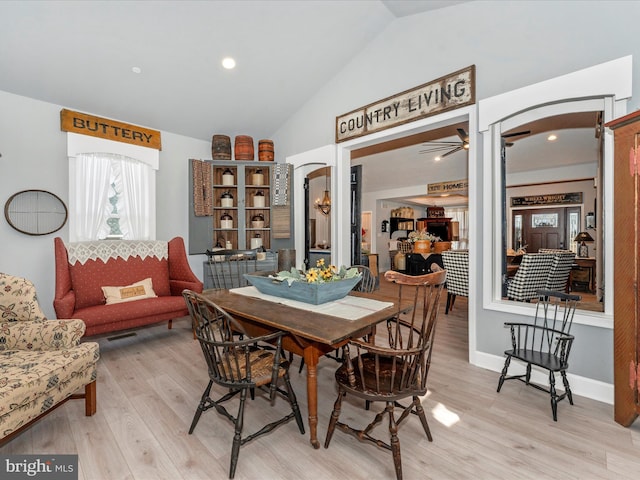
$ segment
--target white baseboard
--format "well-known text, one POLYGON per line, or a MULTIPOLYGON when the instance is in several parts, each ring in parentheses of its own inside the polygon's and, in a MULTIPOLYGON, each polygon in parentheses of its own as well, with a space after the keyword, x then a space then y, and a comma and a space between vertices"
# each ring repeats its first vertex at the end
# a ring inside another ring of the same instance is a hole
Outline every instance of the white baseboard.
MULTIPOLYGON (((581 376, 575 375, 569 373, 567 376, 570 383, 572 393, 605 403, 613 405, 614 401, 614 389, 613 385, 581 376)), ((474 351, 469 362, 476 366, 500 373, 504 365, 505 358, 483 352, 474 351)), ((533 367, 531 377, 532 382, 542 385, 548 385, 548 373, 543 370, 539 370, 533 367)), ((509 375, 516 375, 525 372, 525 365, 520 362, 513 360, 510 365, 509 370, 509 375)), ((559 379, 557 385, 558 390, 562 390, 563 386, 559 379)), ((498 379, 496 378, 496 386, 498 379)))

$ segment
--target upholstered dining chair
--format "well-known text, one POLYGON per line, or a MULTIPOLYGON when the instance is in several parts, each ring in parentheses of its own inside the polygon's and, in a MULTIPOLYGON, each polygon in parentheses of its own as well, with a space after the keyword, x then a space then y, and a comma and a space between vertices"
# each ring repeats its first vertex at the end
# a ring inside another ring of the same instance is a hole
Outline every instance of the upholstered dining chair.
POLYGON ((568 282, 575 259, 575 253, 568 250, 546 249, 539 249, 539 253, 546 253, 553 254, 554 256, 552 264, 548 274, 544 289, 548 290, 568 292, 568 282))
POLYGON ((507 296, 509 300, 524 301, 528 302, 537 297, 537 291, 544 288, 553 262, 554 255, 550 253, 525 253, 516 273, 512 279, 508 282, 507 289, 507 296))
POLYGON ((235 428, 232 446, 229 479, 234 477, 238 460, 240 447, 250 441, 295 418, 300 432, 304 435, 304 427, 294 391, 290 383, 288 369, 290 364, 282 355, 282 338, 285 332, 276 332, 258 337, 249 336, 240 323, 221 308, 203 296, 192 291, 185 290, 183 294, 191 317, 196 336, 200 344, 208 369, 209 380, 197 408, 188 433, 193 433, 202 413, 212 408, 222 415, 231 420, 235 428), (261 388, 267 392, 269 401, 273 404, 277 394, 289 401, 291 413, 266 425, 255 433, 242 437, 245 405, 248 391, 254 391, 261 388), (236 417, 229 413, 223 404, 236 395, 240 396, 238 411, 236 417), (211 398, 214 383, 223 388, 226 393, 217 399, 211 398), (263 349, 258 342, 262 343, 271 342, 276 344, 274 349, 263 349), (284 381, 285 391, 278 385, 280 381, 284 381))
POLYGON ((519 380, 530 386, 549 393, 551 404, 553 421, 557 421, 557 407, 558 401, 568 398, 570 404, 573 405, 572 395, 566 372, 569 366, 568 361, 574 337, 570 332, 577 303, 581 297, 557 291, 537 290, 536 314, 533 323, 519 323, 507 322, 504 326, 510 328, 511 348, 505 351, 506 358, 496 390, 500 392, 505 380, 519 380), (532 365, 548 371, 549 386, 545 387, 531 381, 532 365), (524 374, 508 376, 508 369, 513 358, 526 364, 526 370, 524 374), (558 394, 555 387, 555 373, 560 373, 566 391, 562 394, 558 394))
POLYGON ((465 250, 449 250, 442 252, 442 258, 445 270, 447 271, 447 279, 446 283, 447 293, 447 299, 445 313, 446 314, 453 309, 455 299, 457 295, 468 297, 469 285, 469 253, 465 250))
POLYGON ((410 276, 394 271, 385 271, 385 278, 398 285, 399 312, 410 298, 414 306, 408 313, 398 313, 387 322, 387 335, 374 336, 375 343, 353 338, 344 348, 345 362, 335 373, 338 392, 331 416, 324 447, 328 448, 336 427, 360 440, 392 451, 396 479, 402 480, 402 470, 400 441, 398 437, 398 427, 405 420, 412 417, 411 412, 418 416, 428 440, 433 441, 420 397, 427 393, 427 379, 430 367, 432 350, 439 309, 440 297, 446 277, 445 270, 419 276, 410 276), (352 395, 368 402, 385 402, 385 407, 368 426, 358 429, 339 421, 343 399, 347 395, 352 395), (383 421, 385 414, 389 421, 389 443, 372 435, 372 430, 383 421), (404 399, 412 399, 406 407, 397 403, 404 399), (395 412, 396 407, 403 409, 397 418, 395 412))

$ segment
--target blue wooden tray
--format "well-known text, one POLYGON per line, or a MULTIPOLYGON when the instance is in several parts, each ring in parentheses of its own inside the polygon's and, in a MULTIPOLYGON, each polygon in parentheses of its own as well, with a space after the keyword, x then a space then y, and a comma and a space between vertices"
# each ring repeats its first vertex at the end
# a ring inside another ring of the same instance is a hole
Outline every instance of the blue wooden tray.
POLYGON ((281 281, 265 276, 244 274, 245 278, 262 293, 265 294, 312 304, 320 304, 340 299, 346 296, 357 284, 361 278, 360 274, 356 277, 325 283, 309 283, 296 281, 290 284, 286 281, 281 281))

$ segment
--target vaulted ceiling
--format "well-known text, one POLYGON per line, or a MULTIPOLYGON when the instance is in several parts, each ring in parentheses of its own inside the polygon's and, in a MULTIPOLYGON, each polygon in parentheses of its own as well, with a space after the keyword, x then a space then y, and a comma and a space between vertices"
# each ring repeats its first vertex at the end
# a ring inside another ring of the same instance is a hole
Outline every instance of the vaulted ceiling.
POLYGON ((462 2, 447 0, 381 0, 333 1, 320 0, 112 1, 3 0, 0 4, 0 90, 45 101, 81 111, 209 141, 213 133, 248 134, 256 138, 268 138, 310 98, 396 18, 450 6, 462 2), (225 56, 233 56, 238 64, 234 70, 225 70, 220 63, 225 56))

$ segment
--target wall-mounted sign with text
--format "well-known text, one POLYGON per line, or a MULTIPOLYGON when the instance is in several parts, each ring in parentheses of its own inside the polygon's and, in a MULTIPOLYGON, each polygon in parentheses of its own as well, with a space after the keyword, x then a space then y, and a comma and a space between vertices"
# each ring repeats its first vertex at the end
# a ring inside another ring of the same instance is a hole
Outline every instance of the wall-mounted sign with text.
POLYGON ((583 202, 583 197, 582 192, 574 192, 570 193, 564 193, 515 197, 511 197, 511 206, 526 206, 549 205, 574 204, 579 204, 583 202))
POLYGON ((455 193, 466 192, 468 191, 469 184, 467 178, 462 180, 451 181, 429 184, 427 186, 427 195, 438 195, 455 193))
POLYGON ((422 85, 376 102, 340 116, 336 118, 336 143, 358 137, 454 109, 475 103, 475 64, 462 70, 450 74, 422 85))
POLYGON ((149 129, 134 125, 63 109, 60 113, 61 117, 61 130, 76 133, 132 144, 146 147, 161 150, 161 135, 159 131, 149 129))

